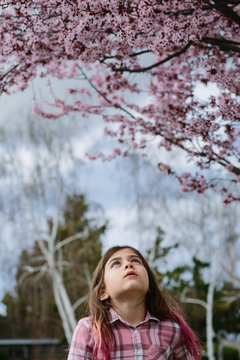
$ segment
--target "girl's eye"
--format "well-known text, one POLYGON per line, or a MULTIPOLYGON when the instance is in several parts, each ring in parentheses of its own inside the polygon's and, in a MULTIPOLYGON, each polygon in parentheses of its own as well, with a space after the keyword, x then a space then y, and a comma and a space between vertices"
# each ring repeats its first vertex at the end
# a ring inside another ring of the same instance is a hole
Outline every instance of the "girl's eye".
POLYGON ((120 261, 117 261, 117 260, 111 263, 113 264, 110 266, 114 267, 118 266, 120 263, 120 261))
POLYGON ((139 259, 138 258, 134 258, 133 260, 132 258, 132 262, 141 263, 139 259))

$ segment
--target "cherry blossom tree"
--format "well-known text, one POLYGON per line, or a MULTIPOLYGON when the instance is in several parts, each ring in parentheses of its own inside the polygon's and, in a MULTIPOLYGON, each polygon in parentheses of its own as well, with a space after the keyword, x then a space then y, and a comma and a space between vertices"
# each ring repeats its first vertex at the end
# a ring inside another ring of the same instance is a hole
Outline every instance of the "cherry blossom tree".
MULTIPOLYGON (((60 0, 23 1, 7 0, 1 3, 0 26, 1 26, 0 85, 1 92, 8 93, 25 89, 31 80, 37 77, 51 76, 60 80, 67 78, 76 80, 75 85, 65 90, 69 93, 68 100, 55 96, 48 105, 54 105, 53 109, 36 101, 35 111, 44 117, 54 119, 71 112, 79 112, 83 116, 101 116, 107 124, 105 134, 117 138, 119 145, 108 158, 128 154, 129 148, 138 148, 145 152, 149 143, 154 139, 156 146, 171 151, 179 149, 185 154, 191 166, 190 170, 185 171, 176 164, 172 164, 163 158, 159 149, 158 168, 163 171, 176 177, 183 192, 196 190, 200 193, 211 187, 216 187, 222 192, 226 203, 240 199, 238 188, 240 178, 239 155, 240 68, 239 59, 240 47, 239 36, 240 14, 240 1, 236 0, 167 0, 60 0), (201 100, 197 94, 197 88, 201 85, 207 91, 209 85, 214 85, 216 89, 206 100, 201 100)), ((100 152, 92 158, 101 157, 100 152)))

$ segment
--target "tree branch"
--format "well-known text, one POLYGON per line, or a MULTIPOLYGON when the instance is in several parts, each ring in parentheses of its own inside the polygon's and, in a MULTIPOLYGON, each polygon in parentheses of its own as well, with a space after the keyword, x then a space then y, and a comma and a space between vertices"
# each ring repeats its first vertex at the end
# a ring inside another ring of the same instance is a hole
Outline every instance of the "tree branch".
POLYGON ((0 77, 0 81, 4 79, 7 75, 17 68, 19 65, 14 65, 14 66, 0 77))
MULTIPOLYGON (((84 78, 97 93, 102 96, 105 101, 106 101, 111 105, 115 107, 116 107, 112 102, 112 101, 107 98, 106 95, 95 86, 92 81, 90 81, 85 73, 82 68, 78 65, 78 67, 82 74, 84 78)), ((118 108, 124 112, 128 115, 133 119, 135 120, 134 114, 133 116, 128 110, 127 110, 120 105, 118 105, 117 108, 118 108)))
MULTIPOLYGON (((131 53, 133 54, 129 55, 129 57, 135 57, 146 53, 150 53, 150 50, 143 50, 135 53, 131 53)), ((103 63, 105 62, 103 61, 110 59, 115 59, 119 57, 112 55, 114 56, 104 56, 104 58, 103 58, 98 62, 103 63)))
POLYGON ((233 40, 222 39, 207 37, 202 37, 202 39, 201 40, 206 43, 218 46, 221 50, 226 51, 232 51, 240 53, 240 42, 232 41, 233 40))
POLYGON ((240 168, 237 167, 232 165, 228 160, 222 157, 220 158, 218 154, 213 152, 213 151, 211 152, 215 155, 215 159, 214 157, 208 157, 207 153, 202 151, 199 152, 195 151, 188 150, 187 147, 182 144, 182 143, 186 141, 190 141, 191 143, 191 140, 187 138, 175 139, 175 141, 172 139, 164 137, 164 136, 160 131, 154 132, 154 128, 153 130, 153 134, 156 135, 160 136, 173 145, 176 146, 184 151, 188 153, 190 153, 196 157, 200 157, 207 158, 209 162, 214 162, 224 167, 228 166, 226 165, 231 165, 232 167, 231 172, 239 177, 240 173, 240 168))
POLYGON ((89 269, 88 265, 89 264, 85 262, 84 265, 84 270, 86 277, 89 288, 90 289, 92 284, 92 280, 89 269))
POLYGON ((225 296, 221 299, 229 303, 235 302, 236 301, 240 299, 240 294, 236 294, 238 295, 229 296, 225 296))
POLYGON ((232 281, 237 281, 240 285, 240 277, 237 276, 223 264, 222 266, 223 266, 224 271, 228 274, 232 281))
POLYGON ((131 69, 126 67, 114 69, 115 72, 121 72, 138 73, 147 71, 152 69, 167 62, 173 58, 178 56, 185 52, 191 45, 193 41, 189 41, 187 45, 182 49, 169 56, 163 60, 160 61, 147 67, 145 67, 137 69, 131 69))
POLYGON ((207 309, 207 303, 204 301, 200 299, 190 298, 186 298, 186 293, 188 289, 186 287, 181 294, 180 301, 182 302, 196 304, 200 305, 206 309, 207 309))
MULTIPOLYGON (((172 16, 176 16, 180 14, 180 15, 184 15, 189 16, 187 15, 191 15, 197 10, 194 8, 188 8, 190 9, 186 9, 175 11, 176 12, 172 11, 165 11, 164 14, 172 16)), ((211 10, 213 7, 213 5, 211 4, 207 5, 206 5, 201 8, 203 11, 206 10, 211 10)))
POLYGON ((80 305, 86 301, 88 299, 89 295, 87 294, 85 295, 76 301, 72 306, 73 310, 75 311, 78 307, 80 305))
POLYGON ((81 231, 83 232, 80 232, 63 240, 59 242, 55 245, 55 250, 59 250, 59 249, 75 240, 82 238, 85 234, 86 236, 86 231, 81 231))
POLYGON ((215 0, 214 3, 215 3, 213 6, 216 10, 227 18, 233 21, 237 24, 240 25, 240 16, 230 7, 226 4, 226 1, 220 0, 215 0))
POLYGON ((24 268, 25 272, 22 274, 18 280, 19 285, 21 285, 25 279, 29 276, 30 276, 35 273, 38 272, 43 275, 47 270, 48 268, 46 264, 45 264, 41 266, 31 267, 33 266, 24 266, 24 268))

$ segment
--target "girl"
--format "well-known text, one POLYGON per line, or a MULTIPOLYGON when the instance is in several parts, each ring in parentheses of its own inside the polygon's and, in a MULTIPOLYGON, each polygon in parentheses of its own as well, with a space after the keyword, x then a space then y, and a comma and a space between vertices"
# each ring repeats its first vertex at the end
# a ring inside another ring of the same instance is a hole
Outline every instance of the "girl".
POLYGON ((139 251, 129 246, 114 246, 107 251, 100 261, 94 273, 89 304, 91 316, 80 320, 74 332, 69 352, 68 360, 93 359, 101 360, 120 359, 139 360, 143 359, 160 360, 168 359, 191 360, 201 359, 201 347, 196 337, 179 313, 172 299, 167 299, 160 289, 154 275, 147 262, 139 251))

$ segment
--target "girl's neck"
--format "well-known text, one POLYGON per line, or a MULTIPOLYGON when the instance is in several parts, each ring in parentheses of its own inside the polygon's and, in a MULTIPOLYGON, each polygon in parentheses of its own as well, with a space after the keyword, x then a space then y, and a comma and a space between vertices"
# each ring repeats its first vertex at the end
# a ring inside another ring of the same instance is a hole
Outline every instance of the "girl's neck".
POLYGON ((112 308, 128 323, 132 326, 135 327, 141 322, 145 319, 146 314, 146 310, 145 301, 142 301, 138 303, 137 302, 125 301, 127 302, 116 303, 112 304, 112 308))

